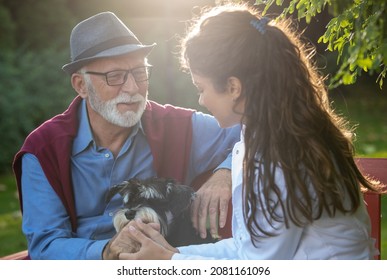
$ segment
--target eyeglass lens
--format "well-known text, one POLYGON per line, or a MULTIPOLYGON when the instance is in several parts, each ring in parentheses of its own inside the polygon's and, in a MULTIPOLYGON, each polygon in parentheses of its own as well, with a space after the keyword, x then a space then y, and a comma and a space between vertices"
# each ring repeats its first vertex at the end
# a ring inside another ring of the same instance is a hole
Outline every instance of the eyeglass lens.
POLYGON ((108 85, 119 85, 125 83, 130 72, 136 82, 143 82, 148 80, 149 78, 149 72, 150 68, 145 66, 146 67, 140 67, 129 70, 117 70, 106 73, 106 77, 108 85))

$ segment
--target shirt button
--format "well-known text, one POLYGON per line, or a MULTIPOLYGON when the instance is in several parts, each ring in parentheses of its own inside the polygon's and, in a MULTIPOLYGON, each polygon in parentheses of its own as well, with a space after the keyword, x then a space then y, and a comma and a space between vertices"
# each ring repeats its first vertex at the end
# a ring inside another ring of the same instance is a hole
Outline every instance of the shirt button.
POLYGON ((109 158, 110 156, 107 152, 105 155, 105 158, 109 158))
POLYGON ((109 216, 111 217, 115 214, 113 212, 109 212, 109 216))
POLYGON ((236 150, 236 154, 239 154, 239 150, 236 150))

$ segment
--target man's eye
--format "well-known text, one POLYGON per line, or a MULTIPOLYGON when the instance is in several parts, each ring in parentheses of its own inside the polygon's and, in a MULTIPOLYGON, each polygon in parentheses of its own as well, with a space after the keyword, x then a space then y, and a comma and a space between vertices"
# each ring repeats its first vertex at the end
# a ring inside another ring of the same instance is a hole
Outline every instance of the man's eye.
POLYGON ((121 72, 113 72, 115 73, 110 73, 109 78, 112 79, 118 79, 122 78, 124 74, 121 72))

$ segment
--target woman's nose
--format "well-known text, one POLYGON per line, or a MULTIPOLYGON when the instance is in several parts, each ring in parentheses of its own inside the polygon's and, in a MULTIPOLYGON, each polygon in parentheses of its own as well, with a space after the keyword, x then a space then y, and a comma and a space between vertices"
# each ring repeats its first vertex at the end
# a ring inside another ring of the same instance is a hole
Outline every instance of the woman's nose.
POLYGON ((199 96, 199 100, 198 101, 199 105, 204 106, 205 106, 203 100, 203 94, 200 94, 199 96))

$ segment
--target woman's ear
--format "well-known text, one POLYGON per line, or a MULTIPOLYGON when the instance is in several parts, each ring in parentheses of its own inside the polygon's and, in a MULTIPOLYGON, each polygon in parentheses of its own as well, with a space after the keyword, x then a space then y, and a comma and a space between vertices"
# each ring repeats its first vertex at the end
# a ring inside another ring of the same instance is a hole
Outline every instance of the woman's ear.
POLYGON ((242 85, 240 80, 236 77, 232 76, 233 77, 229 77, 227 83, 229 93, 232 95, 233 100, 237 100, 240 96, 242 91, 242 85))
POLYGON ((77 92, 80 97, 85 98, 87 97, 87 92, 86 83, 83 75, 79 73, 73 73, 71 77, 71 82, 72 86, 76 92, 77 92))

